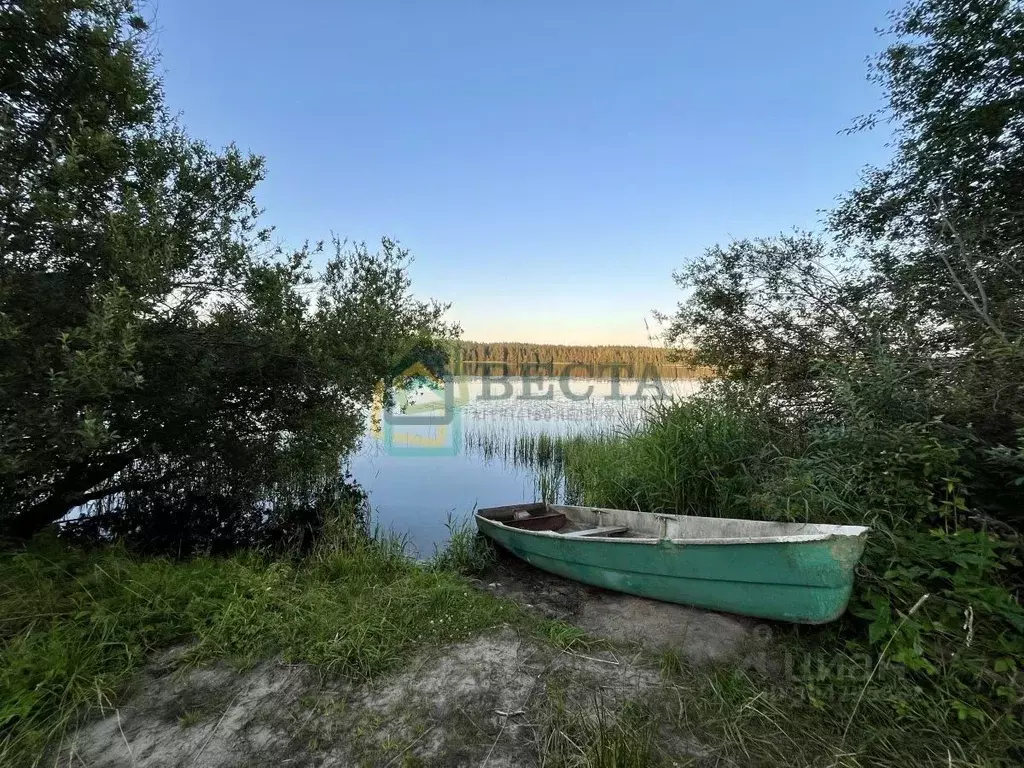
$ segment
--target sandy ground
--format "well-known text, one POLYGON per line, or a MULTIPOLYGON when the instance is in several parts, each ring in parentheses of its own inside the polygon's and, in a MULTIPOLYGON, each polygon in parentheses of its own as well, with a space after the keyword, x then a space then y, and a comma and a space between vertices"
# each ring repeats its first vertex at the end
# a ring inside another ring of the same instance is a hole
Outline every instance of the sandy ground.
MULTIPOLYGON (((604 650, 562 651, 505 627, 462 644, 425 652, 397 674, 359 687, 324 679, 312 667, 268 662, 243 673, 224 664, 183 671, 175 670, 173 653, 155 661, 119 708, 85 725, 67 739, 57 756, 59 766, 131 767, 240 766, 535 766, 545 738, 552 690, 570 707, 616 706, 628 700, 655 696, 661 682, 654 652, 669 647, 693 663, 728 660, 756 665, 766 639, 764 627, 753 621, 596 590, 540 572, 505 557, 480 586, 510 598, 547 617, 558 618, 614 643, 604 650)), ((715 764, 697 738, 673 733, 661 746, 679 757, 679 765, 715 764)))
POLYGON ((541 615, 578 626, 589 634, 621 643, 636 643, 651 649, 673 649, 692 663, 729 660, 744 654, 770 636, 769 625, 748 618, 717 613, 644 599, 588 586, 543 572, 499 550, 499 559, 492 573, 477 585, 505 598, 512 599, 541 615))

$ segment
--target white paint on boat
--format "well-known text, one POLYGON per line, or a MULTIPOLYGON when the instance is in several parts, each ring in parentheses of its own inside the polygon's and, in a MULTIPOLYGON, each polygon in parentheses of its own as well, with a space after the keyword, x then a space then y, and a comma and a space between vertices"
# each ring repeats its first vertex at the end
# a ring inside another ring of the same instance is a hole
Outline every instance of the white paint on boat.
MULTIPOLYGON (((626 527, 627 535, 572 537, 580 541, 597 541, 642 544, 654 544, 667 539, 677 545, 767 544, 821 541, 836 538, 855 538, 867 535, 869 528, 864 526, 777 522, 694 516, 681 516, 628 510, 560 505, 547 505, 546 510, 564 513, 571 522, 587 528, 614 527, 626 527)), ((523 535, 561 538, 568 535, 557 531, 533 531, 506 525, 500 520, 490 516, 507 516, 511 521, 517 517, 516 511, 544 509, 544 504, 524 504, 516 506, 478 510, 477 516, 488 524, 500 526, 523 535)))

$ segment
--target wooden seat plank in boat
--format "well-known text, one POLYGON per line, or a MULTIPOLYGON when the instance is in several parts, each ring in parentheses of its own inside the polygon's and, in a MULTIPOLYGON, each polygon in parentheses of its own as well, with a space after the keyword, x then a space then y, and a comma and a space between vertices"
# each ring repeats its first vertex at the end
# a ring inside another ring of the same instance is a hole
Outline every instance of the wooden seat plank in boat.
POLYGON ((511 520, 504 521, 507 526, 515 528, 536 531, 556 531, 565 526, 567 519, 566 515, 562 513, 534 514, 523 513, 511 520))
POLYGON ((594 536, 610 536, 625 533, 629 530, 626 526, 603 526, 592 528, 568 532, 562 535, 566 538, 582 538, 594 536))

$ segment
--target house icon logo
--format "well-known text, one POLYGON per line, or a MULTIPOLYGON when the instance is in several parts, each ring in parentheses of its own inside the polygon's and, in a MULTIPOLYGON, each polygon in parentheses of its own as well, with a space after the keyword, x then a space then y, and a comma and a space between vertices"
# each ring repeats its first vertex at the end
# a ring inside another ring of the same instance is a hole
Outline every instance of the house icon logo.
POLYGON ((465 382, 459 382, 440 366, 412 357, 395 366, 390 384, 390 397, 386 397, 382 386, 375 399, 372 420, 372 432, 383 444, 388 454, 396 456, 453 456, 461 452, 462 436, 460 406, 468 402, 468 387, 465 382))

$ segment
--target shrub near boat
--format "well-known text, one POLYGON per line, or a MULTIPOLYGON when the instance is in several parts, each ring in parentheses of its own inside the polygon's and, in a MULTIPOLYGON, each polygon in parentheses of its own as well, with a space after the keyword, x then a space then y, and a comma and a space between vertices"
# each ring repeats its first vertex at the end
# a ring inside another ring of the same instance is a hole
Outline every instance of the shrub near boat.
POLYGON ((480 531, 517 556, 537 567, 587 584, 669 602, 775 620, 819 624, 837 619, 845 610, 852 591, 854 570, 864 548, 868 527, 790 523, 654 514, 635 511, 545 504, 530 504, 482 509, 475 515, 480 531))

